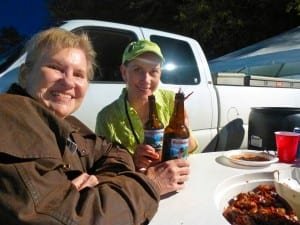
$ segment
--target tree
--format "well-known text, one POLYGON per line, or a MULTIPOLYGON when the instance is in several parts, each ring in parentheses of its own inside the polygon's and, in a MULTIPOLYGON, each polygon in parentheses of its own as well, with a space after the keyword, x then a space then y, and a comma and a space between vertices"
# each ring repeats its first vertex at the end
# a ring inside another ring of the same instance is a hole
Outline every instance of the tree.
POLYGON ((84 19, 96 19, 123 23, 133 25, 148 27, 190 36, 199 41, 205 52, 208 58, 213 58, 248 45, 292 28, 300 24, 300 0, 282 0, 278 1, 270 0, 243 0, 239 1, 233 0, 167 0, 163 1, 147 0, 84 0, 84 4, 81 0, 48 0, 49 10, 54 21, 58 21, 77 18, 84 19))
POLYGON ((145 1, 137 0, 125 0, 121 1, 117 0, 103 0, 99 1, 93 0, 85 0, 83 5, 81 0, 51 0, 48 4, 53 21, 60 21, 77 18, 86 19, 95 19, 118 22, 134 25, 152 27, 157 29, 174 30, 174 19, 177 14, 177 7, 183 0, 167 0, 163 1, 143 0, 145 1))
POLYGON ((284 0, 280 1, 268 0, 256 0, 258 1, 246 0, 241 1, 227 0, 220 1, 212 0, 188 0, 180 6, 180 11, 179 20, 184 32, 198 40, 201 44, 208 58, 216 57, 264 39, 287 30, 296 26, 300 23, 300 18, 296 11, 297 5, 300 6, 300 1, 298 0, 298 4, 291 4, 292 1, 284 0))

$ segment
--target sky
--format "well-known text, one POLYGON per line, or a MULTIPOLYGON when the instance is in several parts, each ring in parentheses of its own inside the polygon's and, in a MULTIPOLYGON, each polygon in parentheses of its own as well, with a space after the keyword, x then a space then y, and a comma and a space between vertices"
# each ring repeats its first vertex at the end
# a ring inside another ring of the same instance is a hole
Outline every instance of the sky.
POLYGON ((46 1, 42 0, 1 0, 0 7, 0 28, 11 26, 15 28, 19 33, 23 35, 30 36, 34 33, 44 28, 48 21, 48 14, 46 6, 46 1))

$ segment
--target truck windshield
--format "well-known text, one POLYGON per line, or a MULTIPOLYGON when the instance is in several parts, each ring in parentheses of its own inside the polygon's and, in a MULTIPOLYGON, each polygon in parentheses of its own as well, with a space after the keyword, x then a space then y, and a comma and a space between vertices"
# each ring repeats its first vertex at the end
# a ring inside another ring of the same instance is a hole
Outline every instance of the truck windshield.
POLYGON ((0 74, 2 73, 16 60, 24 53, 24 41, 16 46, 1 54, 0 55, 0 74))

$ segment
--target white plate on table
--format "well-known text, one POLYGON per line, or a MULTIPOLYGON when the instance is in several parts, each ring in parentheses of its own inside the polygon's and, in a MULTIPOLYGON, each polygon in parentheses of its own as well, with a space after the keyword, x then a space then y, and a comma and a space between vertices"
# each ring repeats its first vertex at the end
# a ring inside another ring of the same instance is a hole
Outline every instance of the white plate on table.
POLYGON ((270 154, 266 152, 253 150, 241 149, 236 149, 238 150, 234 150, 226 151, 224 154, 225 157, 233 163, 246 166, 259 167, 267 166, 273 163, 274 163, 278 162, 278 158, 274 155, 270 154))

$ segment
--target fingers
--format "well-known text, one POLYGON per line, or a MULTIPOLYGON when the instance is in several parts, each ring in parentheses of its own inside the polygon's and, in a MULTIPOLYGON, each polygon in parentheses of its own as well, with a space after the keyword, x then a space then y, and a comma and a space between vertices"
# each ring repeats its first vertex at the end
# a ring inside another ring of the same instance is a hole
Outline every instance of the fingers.
POLYGON ((151 160, 147 158, 139 158, 135 163, 136 169, 140 171, 144 171, 148 168, 152 161, 153 160, 151 160))
POLYGON ((159 158, 159 154, 156 152, 154 148, 149 145, 138 145, 135 150, 134 155, 136 157, 142 157, 152 159, 157 159, 159 158))
POLYGON ((99 182, 96 176, 94 175, 90 175, 89 177, 83 184, 80 188, 80 190, 84 189, 86 187, 94 187, 99 184, 99 182))
POLYGON ((174 164, 178 166, 179 167, 185 167, 189 168, 190 164, 188 160, 180 158, 181 159, 177 159, 166 161, 168 163, 174 164))
POLYGON ((166 167, 173 176, 180 175, 180 176, 184 175, 188 175, 190 172, 190 164, 187 160, 183 159, 173 159, 175 160, 171 160, 164 162, 167 166, 166 167))
POLYGON ((160 190, 160 194, 162 195, 171 192, 180 190, 184 188, 185 184, 189 177, 190 170, 188 161, 183 159, 177 159, 173 160, 170 160, 148 168, 146 175, 158 185, 160 190))
POLYGON ((136 167, 138 170, 142 168, 144 169, 148 168, 151 163, 156 160, 159 159, 159 155, 151 146, 147 145, 138 145, 135 150, 133 157, 134 163, 136 167))
POLYGON ((71 181, 72 183, 76 188, 79 191, 87 187, 95 187, 99 182, 96 176, 87 174, 88 173, 83 173, 71 181))
POLYGON ((81 185, 88 179, 89 175, 87 173, 83 173, 71 181, 74 186, 75 186, 77 190, 79 190, 81 185))

